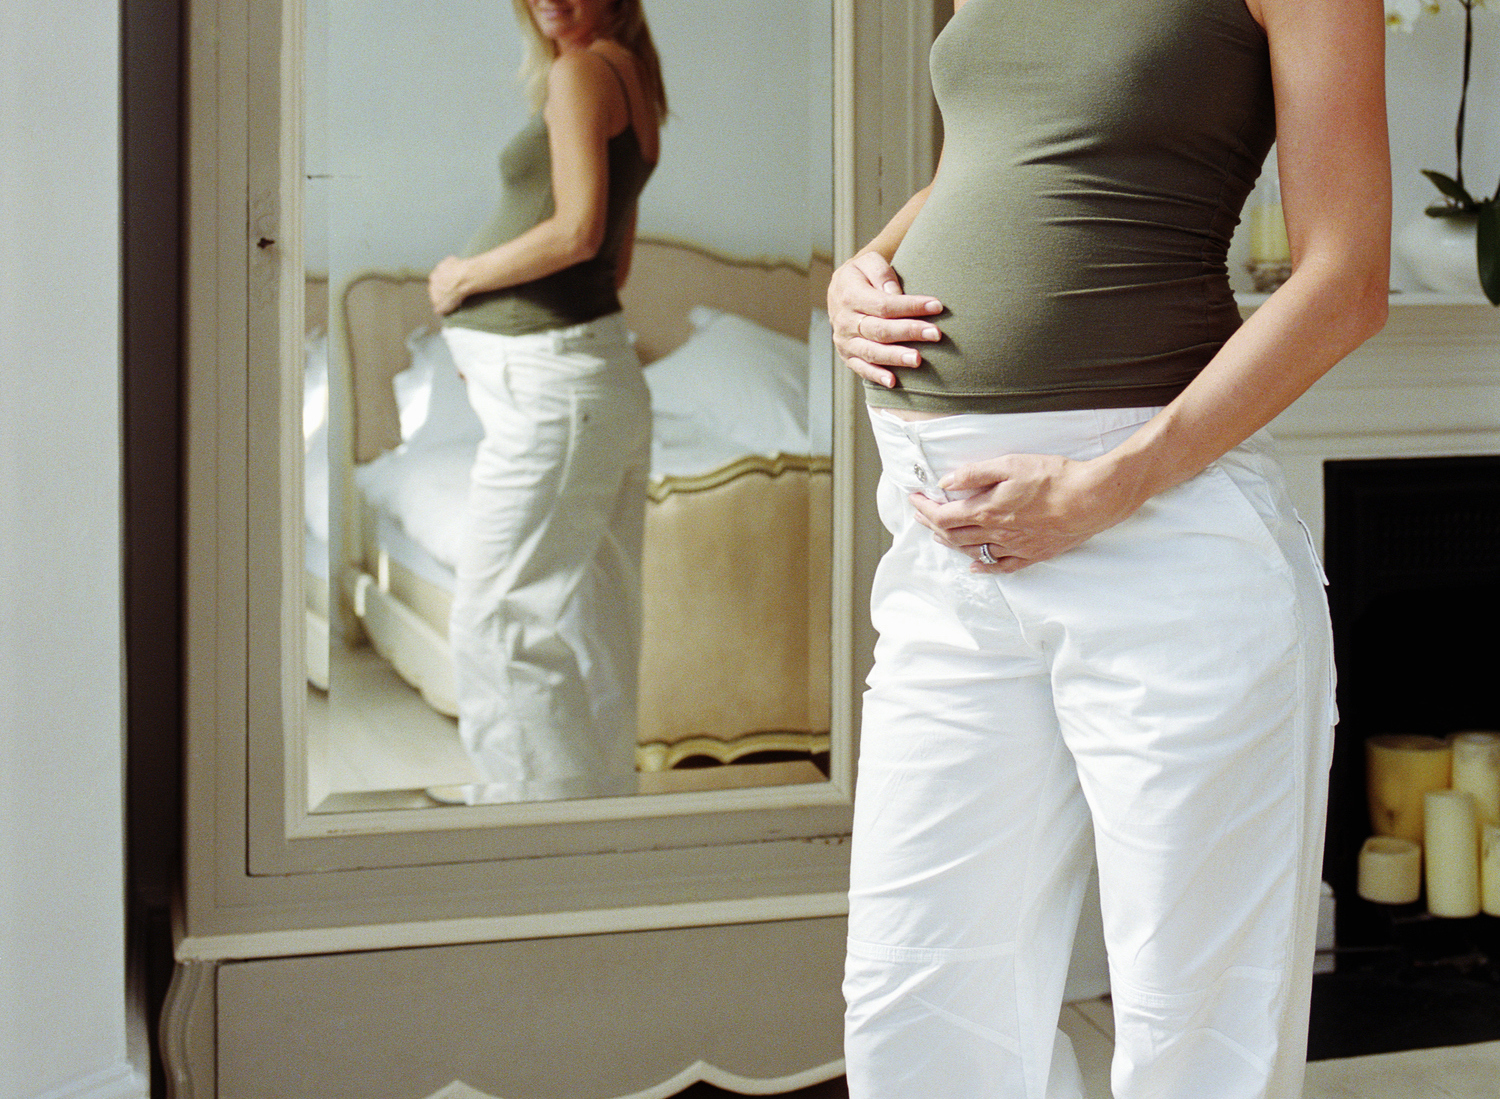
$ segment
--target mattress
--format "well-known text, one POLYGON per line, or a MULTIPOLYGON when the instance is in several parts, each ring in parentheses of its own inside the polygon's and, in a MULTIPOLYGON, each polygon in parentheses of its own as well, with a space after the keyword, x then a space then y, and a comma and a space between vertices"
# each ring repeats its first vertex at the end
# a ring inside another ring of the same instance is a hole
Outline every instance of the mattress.
POLYGON ((376 549, 424 580, 451 592, 469 479, 477 441, 446 443, 430 447, 402 446, 356 468, 355 480, 365 518, 365 561, 372 561, 371 549, 376 549))

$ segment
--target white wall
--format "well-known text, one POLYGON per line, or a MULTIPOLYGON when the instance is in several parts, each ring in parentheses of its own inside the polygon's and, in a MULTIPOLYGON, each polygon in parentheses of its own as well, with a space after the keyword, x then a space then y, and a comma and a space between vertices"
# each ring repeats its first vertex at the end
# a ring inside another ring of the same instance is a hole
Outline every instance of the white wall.
MULTIPOLYGON (((1463 22, 1461 5, 1450 1, 1437 16, 1422 16, 1410 34, 1400 31, 1389 33, 1387 55, 1392 144, 1395 224, 1398 229, 1440 198, 1420 168, 1454 175, 1454 135, 1461 78, 1463 22)), ((1500 181, 1500 8, 1493 6, 1475 12, 1475 45, 1468 103, 1465 149, 1465 177, 1470 191, 1476 198, 1495 194, 1500 181)), ((1395 276, 1401 286, 1408 275, 1398 265, 1395 276)))
MULTIPOLYGON (((309 267, 340 277, 374 267, 425 270, 444 255, 456 251, 486 223, 498 198, 497 154, 530 113, 514 75, 522 52, 513 14, 504 0, 457 0, 423 7, 417 20, 406 0, 368 0, 356 7, 310 0, 308 85, 309 267)), ((661 162, 641 201, 640 230, 703 244, 732 255, 806 260, 814 247, 829 248, 830 130, 830 3, 809 0, 647 0, 646 7, 663 65, 672 115, 663 133, 661 162)))
POLYGON ((0 1097, 143 1097, 147 1087, 127 1063, 123 931, 122 752, 120 509, 120 365, 118 207, 118 4, 109 0, 10 0, 0 7, 0 408, 0 1053, 0 1097))
POLYGON ((815 141, 815 135, 831 134, 831 3, 820 0, 646 0, 653 33, 661 54, 672 114, 663 134, 663 158, 641 201, 643 230, 708 245, 733 255, 806 261, 813 247, 827 252, 831 245, 825 223, 810 215, 815 201, 820 211, 831 200, 831 180, 819 201, 813 189, 830 174, 829 140, 815 141))

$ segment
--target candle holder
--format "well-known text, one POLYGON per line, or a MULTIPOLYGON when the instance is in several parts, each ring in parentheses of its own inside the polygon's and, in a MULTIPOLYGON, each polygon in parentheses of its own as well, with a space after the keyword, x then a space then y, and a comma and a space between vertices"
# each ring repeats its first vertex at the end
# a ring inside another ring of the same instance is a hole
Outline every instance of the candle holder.
POLYGON ((1291 273, 1291 264, 1289 260, 1251 260, 1244 265, 1250 276, 1254 290, 1259 293, 1272 293, 1286 282, 1291 273))
POLYGON ((1276 152, 1274 145, 1266 160, 1250 201, 1248 212, 1249 260, 1245 266, 1256 292, 1272 293, 1289 278, 1292 269, 1289 242, 1284 218, 1276 152))

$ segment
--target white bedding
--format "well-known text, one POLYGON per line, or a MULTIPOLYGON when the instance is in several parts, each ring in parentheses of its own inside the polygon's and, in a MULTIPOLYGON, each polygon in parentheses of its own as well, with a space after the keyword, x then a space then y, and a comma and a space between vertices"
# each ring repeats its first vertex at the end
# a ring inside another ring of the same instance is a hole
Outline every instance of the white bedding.
POLYGON ((305 569, 308 575, 326 584, 330 576, 329 559, 329 544, 325 541, 316 538, 309 533, 304 537, 305 569))
POLYGON ((746 455, 813 454, 809 425, 810 370, 808 344, 776 333, 736 315, 700 306, 689 314, 695 331, 681 347, 646 368, 645 375, 653 399, 652 477, 695 476, 717 469, 746 455))
MULTIPOLYGON (((367 501, 381 513, 378 532, 382 546, 396 559, 426 575, 434 565, 451 571, 456 565, 463 510, 476 443, 448 442, 429 447, 404 445, 356 468, 355 481, 367 501)), ((451 588, 451 575, 444 585, 451 588)))

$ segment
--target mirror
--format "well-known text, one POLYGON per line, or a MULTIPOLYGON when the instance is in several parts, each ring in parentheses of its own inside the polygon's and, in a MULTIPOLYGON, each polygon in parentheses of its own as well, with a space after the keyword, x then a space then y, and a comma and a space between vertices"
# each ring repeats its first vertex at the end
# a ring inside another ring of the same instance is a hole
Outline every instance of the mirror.
POLYGON ((323 813, 636 793, 659 794, 826 781, 830 739, 831 363, 820 306, 832 249, 832 20, 830 0, 765 0, 732 4, 646 0, 671 106, 657 167, 640 200, 637 246, 622 301, 651 392, 653 415, 640 583, 642 633, 612 669, 577 639, 598 627, 600 613, 633 601, 629 581, 595 568, 558 618, 558 637, 584 651, 573 713, 615 709, 630 773, 596 785, 513 788, 463 748, 455 718, 459 704, 447 627, 470 472, 483 431, 425 298, 425 274, 488 220, 499 198, 497 154, 530 114, 515 75, 523 48, 512 8, 501 0, 454 0, 424 8, 420 20, 395 0, 344 6, 308 0, 305 20, 304 227, 306 342, 303 367, 304 526, 308 692, 305 742, 289 749, 305 761, 307 811, 323 813), (768 50, 766 28, 787 29, 768 50))

